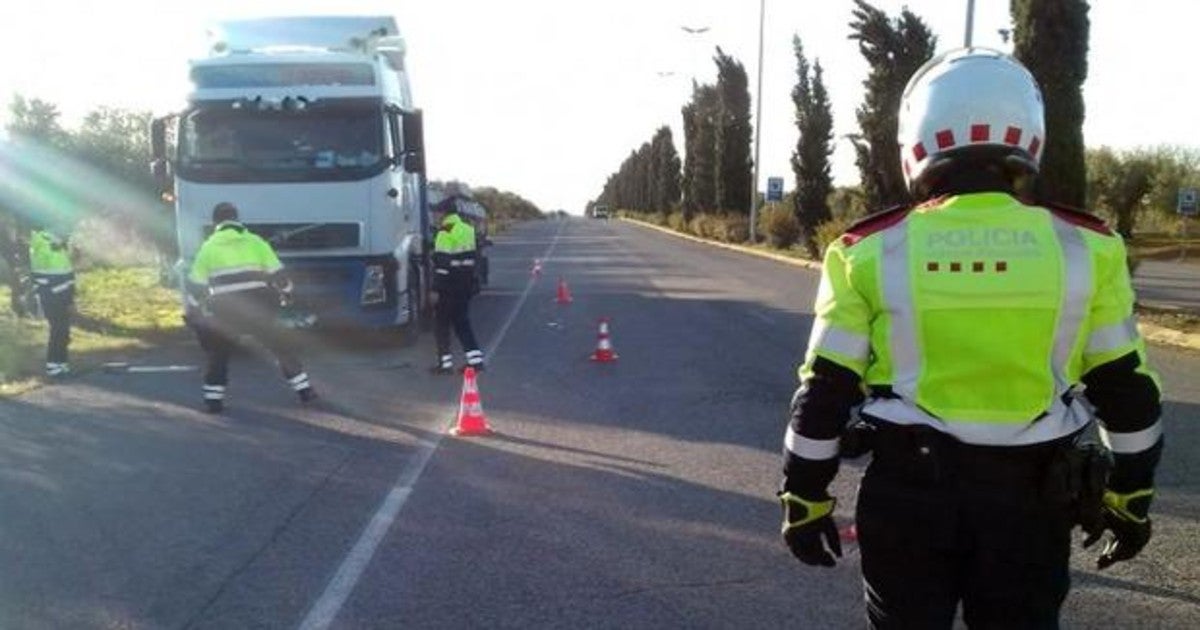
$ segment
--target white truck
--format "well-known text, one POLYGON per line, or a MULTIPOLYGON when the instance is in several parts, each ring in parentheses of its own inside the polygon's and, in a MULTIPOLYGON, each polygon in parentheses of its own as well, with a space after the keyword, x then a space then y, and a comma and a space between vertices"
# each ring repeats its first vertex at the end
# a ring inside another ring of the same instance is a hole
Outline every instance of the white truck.
POLYGON ((295 284, 293 308, 302 314, 298 321, 367 328, 407 327, 415 332, 428 303, 430 230, 426 195, 422 115, 414 106, 405 65, 405 46, 392 17, 292 17, 224 22, 211 32, 212 44, 208 56, 191 62, 192 89, 186 109, 154 120, 151 129, 153 169, 167 201, 173 200, 180 275, 185 274, 197 250, 211 230, 211 209, 222 201, 238 206, 242 223, 274 245, 295 284))

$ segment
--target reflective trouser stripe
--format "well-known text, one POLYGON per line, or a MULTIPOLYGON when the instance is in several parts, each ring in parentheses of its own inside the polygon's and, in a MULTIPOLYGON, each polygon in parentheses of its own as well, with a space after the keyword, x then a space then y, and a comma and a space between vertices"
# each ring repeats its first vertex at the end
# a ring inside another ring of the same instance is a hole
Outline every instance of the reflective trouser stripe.
POLYGON ((444 368, 449 368, 453 366, 453 355, 442 355, 440 359, 441 366, 444 368))
POLYGON ((1162 436, 1161 419, 1149 427, 1140 431, 1127 433, 1115 432, 1108 430, 1104 431, 1109 443, 1111 450, 1115 453, 1129 454, 1142 452, 1154 446, 1162 436))
POLYGON ((801 458, 811 460, 826 460, 836 458, 839 452, 839 439, 819 440, 808 438, 800 435, 789 425, 785 437, 785 448, 791 453, 801 458))
POLYGON ((55 285, 50 288, 51 292, 56 293, 60 293, 64 291, 74 285, 74 280, 70 280, 63 283, 55 285))
POLYGON ((306 372, 301 372, 301 373, 287 380, 295 391, 300 391, 310 387, 309 377, 306 372))
POLYGON ((1120 322, 1094 329, 1089 336, 1085 354, 1099 354, 1131 345, 1138 339, 1138 333, 1135 320, 1132 316, 1120 322))
POLYGON ((890 321, 889 340, 892 363, 892 387, 894 392, 909 401, 916 400, 916 391, 920 370, 920 363, 916 340, 917 332, 915 317, 915 307, 912 296, 907 233, 907 222, 902 222, 882 231, 882 281, 883 295, 890 321))
POLYGON ((448 264, 452 267, 458 267, 475 266, 475 261, 473 260, 451 260, 448 264))
POLYGON ((203 398, 206 400, 223 400, 225 397, 225 386, 219 385, 203 385, 203 398))
POLYGON ((483 363, 483 352, 480 350, 472 350, 465 353, 468 364, 473 365, 478 365, 483 363))
POLYGON ((212 295, 219 295, 242 291, 264 288, 268 286, 266 282, 262 281, 249 281, 245 282, 241 282, 224 285, 213 286, 209 289, 212 295))
POLYGON ((57 363, 47 362, 45 366, 45 370, 48 375, 56 375, 64 373, 69 369, 67 364, 63 363, 57 363))
POLYGON ((441 275, 450 275, 450 269, 438 268, 436 270, 435 268, 435 273, 441 275))

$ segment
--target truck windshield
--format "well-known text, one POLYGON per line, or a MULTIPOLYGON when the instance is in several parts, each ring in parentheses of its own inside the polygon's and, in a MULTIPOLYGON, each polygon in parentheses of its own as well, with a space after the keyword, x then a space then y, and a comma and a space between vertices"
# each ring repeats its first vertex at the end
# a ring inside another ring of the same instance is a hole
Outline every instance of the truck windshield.
POLYGON ((221 102, 201 105, 184 116, 180 123, 178 173, 184 179, 202 182, 342 181, 366 178, 381 172, 385 166, 383 143, 383 111, 378 99, 342 99, 338 101, 317 101, 299 109, 260 107, 253 101, 221 102))

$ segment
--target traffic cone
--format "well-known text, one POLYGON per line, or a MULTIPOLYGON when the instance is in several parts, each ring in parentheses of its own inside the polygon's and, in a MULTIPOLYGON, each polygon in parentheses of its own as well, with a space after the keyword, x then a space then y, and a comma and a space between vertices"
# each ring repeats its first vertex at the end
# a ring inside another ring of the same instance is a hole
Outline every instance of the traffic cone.
POLYGON ((535 259, 533 266, 531 270, 531 275, 534 277, 540 277, 542 270, 542 263, 540 259, 535 259))
POLYGON ((455 426, 451 430, 451 434, 464 437, 486 435, 492 432, 483 410, 474 368, 468 366, 464 370, 464 380, 458 415, 455 426))
POLYGON ((568 287, 564 278, 560 277, 559 279, 557 291, 557 296, 556 300, 558 304, 570 304, 573 300, 568 287))
POLYGON ((590 357, 592 361, 599 362, 613 362, 617 360, 618 356, 614 350, 610 339, 609 326, 609 322, 608 318, 601 318, 599 321, 599 326, 596 351, 590 357))

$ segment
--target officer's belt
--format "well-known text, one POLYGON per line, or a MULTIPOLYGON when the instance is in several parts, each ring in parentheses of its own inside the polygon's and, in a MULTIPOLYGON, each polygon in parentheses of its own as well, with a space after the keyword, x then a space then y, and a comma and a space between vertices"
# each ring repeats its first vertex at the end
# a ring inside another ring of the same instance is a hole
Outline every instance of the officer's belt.
POLYGON ((910 467, 915 464, 933 473, 942 481, 952 478, 986 481, 1040 483, 1050 463, 1071 447, 1078 432, 1046 442, 1009 446, 978 445, 965 443, 948 434, 924 425, 901 425, 872 418, 870 422, 876 427, 877 433, 874 439, 874 459, 886 467, 896 466, 910 467))

